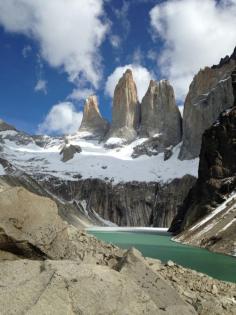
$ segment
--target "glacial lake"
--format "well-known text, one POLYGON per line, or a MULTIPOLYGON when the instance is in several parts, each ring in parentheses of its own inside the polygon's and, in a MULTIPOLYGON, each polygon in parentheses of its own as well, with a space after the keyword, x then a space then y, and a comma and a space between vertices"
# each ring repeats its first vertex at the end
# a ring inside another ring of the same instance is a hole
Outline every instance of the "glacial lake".
POLYGON ((204 273, 212 277, 217 279, 236 283, 236 257, 233 257, 221 254, 213 253, 203 249, 177 243, 171 240, 171 236, 163 230, 164 231, 153 231, 148 232, 148 229, 141 231, 138 230, 130 232, 126 229, 123 231, 118 231, 110 229, 96 229, 91 228, 86 231, 99 239, 109 243, 115 244, 121 248, 126 249, 133 247, 137 248, 144 256, 158 259, 164 262, 171 260, 182 266, 204 273))

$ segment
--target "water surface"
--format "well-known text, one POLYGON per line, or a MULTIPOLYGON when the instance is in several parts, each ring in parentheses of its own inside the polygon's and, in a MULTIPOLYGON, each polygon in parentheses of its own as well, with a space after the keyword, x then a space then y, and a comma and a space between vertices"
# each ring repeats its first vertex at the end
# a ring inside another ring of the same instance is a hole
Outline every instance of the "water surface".
POLYGON ((132 247, 136 247, 144 256, 159 259, 164 262, 171 260, 181 265, 209 275, 217 279, 236 283, 236 257, 233 257, 210 252, 204 249, 197 248, 190 246, 184 245, 171 241, 171 236, 164 232, 148 233, 148 231, 137 232, 117 231, 107 230, 109 231, 92 229, 87 231, 99 239, 116 245, 125 249, 132 247))

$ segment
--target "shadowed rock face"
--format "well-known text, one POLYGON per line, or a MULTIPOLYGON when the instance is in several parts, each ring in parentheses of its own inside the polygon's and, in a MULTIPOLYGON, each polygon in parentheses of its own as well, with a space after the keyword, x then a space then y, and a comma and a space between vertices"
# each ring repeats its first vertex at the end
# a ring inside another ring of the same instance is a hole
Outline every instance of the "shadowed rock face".
POLYGON ((138 101, 137 90, 135 82, 134 82, 131 70, 127 70, 123 76, 119 81, 115 89, 114 94, 113 102, 112 119, 111 128, 107 137, 107 138, 114 137, 123 138, 129 141, 133 140, 137 136, 136 131, 138 127, 140 118, 140 105, 138 101))
POLYGON ((84 106, 83 117, 81 125, 79 129, 80 132, 87 132, 91 133, 95 136, 98 136, 103 137, 108 130, 109 126, 109 123, 103 118, 102 117, 99 110, 97 98, 96 96, 90 96, 86 101, 84 106))
MULTIPOLYGON (((236 215, 236 207, 229 208, 232 204, 225 207, 224 211, 205 224, 201 226, 200 231, 188 229, 202 219, 207 215, 211 213, 229 197, 231 193, 235 192, 236 186, 236 107, 234 106, 231 110, 227 110, 221 114, 218 121, 210 128, 203 135, 201 152, 200 156, 199 175, 197 182, 190 191, 181 208, 178 214, 172 223, 170 230, 175 233, 183 232, 182 237, 180 234, 180 239, 194 245, 207 246, 213 246, 214 250, 227 253, 234 252, 234 242, 236 242, 235 225, 231 225, 236 215), (226 234, 229 225, 231 232, 226 234), (199 235, 194 236, 195 232, 200 232, 199 235), (224 230, 224 233, 218 233, 224 230)), ((234 87, 236 93, 236 83, 234 87)))
POLYGON ((150 224, 159 227, 169 227, 176 213, 178 208, 182 203, 188 192, 195 182, 195 178, 187 174, 184 178, 174 180, 169 183, 163 185, 156 183, 134 182, 120 183, 115 185, 110 182, 97 179, 89 179, 74 181, 64 181, 56 179, 51 179, 40 183, 46 188, 46 190, 68 202, 75 202, 80 203, 86 213, 98 213, 103 219, 108 220, 120 226, 150 226, 150 224))
POLYGON ((194 78, 190 86, 189 92, 186 98, 185 102, 183 118, 183 143, 179 157, 181 160, 194 158, 199 156, 201 145, 202 133, 215 122, 221 112, 233 106, 234 99, 231 74, 236 65, 234 54, 225 62, 221 61, 219 65, 211 68, 207 67, 203 70, 200 70, 198 74, 194 78))
POLYGON ((147 92, 142 101, 141 108, 141 116, 140 135, 146 137, 155 136, 153 135, 159 134, 164 146, 176 145, 181 141, 182 133, 182 120, 181 115, 175 101, 174 91, 172 87, 167 80, 163 80, 159 82, 151 81, 147 92))

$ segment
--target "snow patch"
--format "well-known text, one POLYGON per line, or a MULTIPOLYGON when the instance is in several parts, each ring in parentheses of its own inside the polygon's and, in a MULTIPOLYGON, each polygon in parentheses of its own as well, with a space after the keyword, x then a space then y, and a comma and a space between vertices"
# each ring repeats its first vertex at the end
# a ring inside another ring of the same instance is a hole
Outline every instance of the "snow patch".
POLYGON ((122 138, 112 137, 110 138, 106 141, 106 145, 120 145, 124 144, 126 140, 122 138))
POLYGON ((2 176, 6 174, 4 169, 2 165, 0 163, 0 176, 2 176))
POLYGON ((234 219, 222 228, 219 232, 220 232, 227 230, 235 221, 236 223, 236 218, 234 218, 234 219))
POLYGON ((198 223, 192 227, 191 226, 190 231, 194 231, 195 230, 203 225, 208 222, 218 214, 223 211, 224 211, 230 201, 232 201, 235 197, 236 199, 236 194, 234 191, 224 203, 223 203, 208 215, 198 223))

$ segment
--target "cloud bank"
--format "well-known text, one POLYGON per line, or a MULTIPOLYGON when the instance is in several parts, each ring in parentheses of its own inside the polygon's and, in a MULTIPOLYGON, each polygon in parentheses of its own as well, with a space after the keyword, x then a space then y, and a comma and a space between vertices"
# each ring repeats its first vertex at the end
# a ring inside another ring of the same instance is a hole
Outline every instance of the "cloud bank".
POLYGON ((223 0, 219 1, 213 0, 170 0, 157 5, 150 11, 150 18, 155 40, 164 42, 164 48, 158 61, 161 71, 163 77, 167 77, 174 86, 178 100, 182 100, 186 94, 190 83, 194 75, 203 67, 218 63, 221 57, 231 54, 236 44, 236 0, 223 0))
POLYGON ((88 80, 94 87, 97 87, 101 76, 101 65, 100 61, 99 48, 108 30, 108 24, 102 21, 103 13, 103 0, 32 0, 0 0, 0 23, 8 32, 19 33, 23 34, 34 39, 39 43, 41 56, 48 62, 50 66, 63 69, 68 75, 69 80, 77 84, 88 80))
POLYGON ((47 115, 44 121, 39 127, 38 131, 43 134, 46 133, 63 134, 70 134, 76 132, 80 126, 82 120, 83 114, 82 112, 77 112, 74 106, 71 102, 63 102, 53 106, 49 113, 47 115))
POLYGON ((133 74, 134 80, 136 84, 137 88, 139 101, 141 101, 147 90, 151 79, 154 79, 153 75, 144 67, 134 64, 131 64, 120 67, 117 67, 112 74, 108 77, 106 82, 105 89, 106 94, 113 98, 115 87, 120 79, 127 69, 131 69, 133 74))

